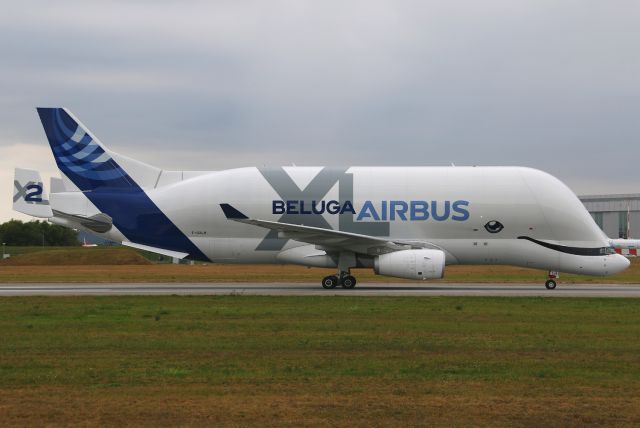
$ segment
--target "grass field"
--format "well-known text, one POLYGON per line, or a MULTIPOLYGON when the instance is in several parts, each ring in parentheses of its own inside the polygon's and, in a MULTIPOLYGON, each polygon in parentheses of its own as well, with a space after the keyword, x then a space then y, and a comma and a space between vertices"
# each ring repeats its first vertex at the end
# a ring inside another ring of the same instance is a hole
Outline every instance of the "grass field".
MULTIPOLYGON (((108 264, 117 264, 109 261, 123 257, 123 254, 129 254, 125 257, 132 257, 131 254, 139 255, 151 262, 156 263, 171 263, 171 258, 166 256, 159 256, 158 254, 123 246, 114 246, 103 245, 96 247, 66 246, 7 246, 4 250, 6 253, 12 255, 10 259, 4 261, 0 260, 0 267, 4 264, 11 265, 16 259, 25 256, 30 256, 26 259, 34 263, 43 265, 50 264, 49 253, 62 251, 67 253, 69 259, 73 260, 79 256, 84 253, 99 252, 106 260, 108 264)), ((80 261, 76 264, 83 264, 80 261)), ((65 264, 71 264, 66 261, 65 264)))
POLYGON ((146 258, 136 251, 128 248, 97 247, 93 248, 58 248, 41 251, 33 251, 24 253, 7 259, 0 262, 0 268, 6 266, 61 266, 94 265, 98 266, 107 265, 150 265, 151 261, 146 258))
POLYGON ((244 297, 146 297, 18 297, 0 299, 0 424, 5 425, 250 425, 282 426, 319 425, 362 426, 436 425, 546 426, 598 424, 638 426, 640 418, 640 299, 454 298, 244 297))

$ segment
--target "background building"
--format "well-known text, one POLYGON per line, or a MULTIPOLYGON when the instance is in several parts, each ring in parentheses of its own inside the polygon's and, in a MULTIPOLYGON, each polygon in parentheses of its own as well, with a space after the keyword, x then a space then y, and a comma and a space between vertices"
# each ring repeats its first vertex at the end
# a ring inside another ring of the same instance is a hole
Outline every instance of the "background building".
POLYGON ((596 222, 609 238, 640 238, 640 194, 618 194, 616 195, 591 195, 579 197, 596 222))

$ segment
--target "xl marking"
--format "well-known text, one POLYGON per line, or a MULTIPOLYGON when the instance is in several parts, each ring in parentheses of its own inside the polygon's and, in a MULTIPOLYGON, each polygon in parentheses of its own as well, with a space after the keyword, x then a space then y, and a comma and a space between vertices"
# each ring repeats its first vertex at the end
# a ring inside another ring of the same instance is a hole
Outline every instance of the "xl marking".
MULTIPOLYGON (((302 191, 284 169, 285 168, 258 168, 262 175, 283 201, 295 200, 300 201, 307 201, 310 207, 312 201, 321 201, 337 182, 339 185, 339 199, 341 204, 353 200, 353 175, 346 173, 348 167, 334 168, 324 167, 302 191)), ((345 213, 339 216, 339 230, 377 236, 389 236, 389 222, 354 222, 353 213, 345 213)), ((331 226, 321 214, 295 214, 285 213, 277 221, 282 223, 299 224, 333 230, 331 226)), ((288 240, 278 238, 278 232, 272 229, 255 249, 259 251, 278 251, 282 249, 288 240)))

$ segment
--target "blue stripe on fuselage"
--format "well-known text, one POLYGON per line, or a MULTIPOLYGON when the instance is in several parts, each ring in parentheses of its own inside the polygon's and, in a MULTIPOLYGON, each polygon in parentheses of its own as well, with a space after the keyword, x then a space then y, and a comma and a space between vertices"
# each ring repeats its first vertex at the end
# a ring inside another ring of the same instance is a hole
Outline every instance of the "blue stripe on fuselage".
POLYGON ((112 218, 113 223, 126 238, 132 242, 164 249, 188 253, 190 258, 200 260, 209 261, 203 253, 160 209, 141 188, 104 150, 89 134, 88 130, 81 126, 63 108, 37 108, 39 115, 58 167, 85 195, 99 210, 112 218), (74 140, 81 136, 80 141, 74 140), (103 159, 98 162, 93 162, 98 159, 103 159))
POLYGON ((189 258, 204 261, 209 261, 202 251, 167 217, 142 189, 126 190, 119 188, 117 189, 100 189, 84 193, 91 202, 102 212, 112 217, 114 226, 132 242, 170 250, 189 253, 189 258))

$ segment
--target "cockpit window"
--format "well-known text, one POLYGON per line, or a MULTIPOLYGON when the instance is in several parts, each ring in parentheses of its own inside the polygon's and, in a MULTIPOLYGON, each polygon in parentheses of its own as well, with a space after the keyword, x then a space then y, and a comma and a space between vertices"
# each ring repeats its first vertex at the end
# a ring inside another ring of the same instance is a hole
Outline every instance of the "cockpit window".
POLYGON ((614 247, 604 247, 600 249, 601 254, 604 255, 609 255, 614 254, 616 253, 614 247))

